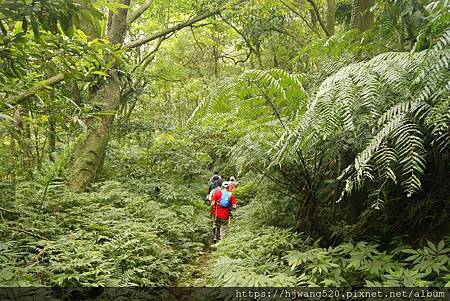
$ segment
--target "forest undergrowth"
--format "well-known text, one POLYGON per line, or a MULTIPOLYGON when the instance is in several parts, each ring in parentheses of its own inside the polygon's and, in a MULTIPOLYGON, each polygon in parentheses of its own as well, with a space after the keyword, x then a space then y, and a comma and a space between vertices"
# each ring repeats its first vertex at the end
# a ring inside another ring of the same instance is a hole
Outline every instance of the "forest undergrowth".
POLYGON ((2 213, 2 229, 0 281, 5 286, 160 286, 174 286, 180 278, 187 277, 195 265, 208 240, 209 229, 206 205, 189 190, 179 191, 168 185, 162 194, 155 195, 153 186, 137 182, 133 183, 122 183, 113 181, 96 184, 90 192, 79 194, 50 195, 44 205, 37 187, 23 185, 20 190, 24 196, 18 195, 14 204, 4 204, 13 209, 2 213))
POLYGON ((212 258, 207 275, 207 285, 231 287, 288 287, 305 286, 314 287, 318 286, 333 287, 419 287, 428 286, 441 287, 450 285, 448 272, 449 262, 448 258, 450 250, 448 246, 450 242, 448 237, 435 244, 429 241, 422 248, 412 247, 400 238, 396 238, 387 245, 382 246, 380 240, 351 240, 323 247, 320 238, 316 239, 282 226, 279 221, 289 218, 290 212, 280 212, 276 217, 267 211, 267 207, 276 206, 277 199, 267 200, 267 193, 263 192, 253 198, 249 204, 240 209, 232 224, 229 235, 219 243, 216 251, 212 253, 212 258))
POLYGON ((408 238, 397 237, 387 245, 376 239, 364 240, 337 238, 333 244, 326 246, 321 240, 296 231, 294 227, 299 203, 283 206, 283 200, 273 195, 272 188, 251 177, 244 177, 237 191, 238 208, 230 223, 228 235, 213 248, 209 248, 211 228, 208 205, 203 199, 206 186, 203 182, 181 183, 169 178, 152 178, 145 174, 146 167, 140 163, 148 158, 148 154, 132 153, 127 149, 118 148, 105 168, 102 181, 92 187, 91 191, 84 193, 72 193, 61 189, 56 182, 47 189, 45 203, 43 199, 44 187, 31 182, 20 185, 14 202, 4 203, 8 210, 2 210, 1 281, 6 286, 158 286, 206 286, 245 287, 262 286, 281 287, 308 286, 339 286, 352 287, 449 286, 449 237, 435 243, 429 241, 420 248, 408 246, 408 238), (125 153, 129 154, 127 160, 115 160, 116 155, 120 157, 125 153), (108 178, 120 179, 132 172, 133 176, 129 176, 122 182, 108 178))

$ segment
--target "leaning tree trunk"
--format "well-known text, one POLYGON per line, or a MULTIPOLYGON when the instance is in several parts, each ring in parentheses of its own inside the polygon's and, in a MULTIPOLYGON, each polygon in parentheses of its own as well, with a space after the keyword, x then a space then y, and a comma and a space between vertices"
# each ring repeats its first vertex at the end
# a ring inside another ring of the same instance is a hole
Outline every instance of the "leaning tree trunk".
MULTIPOLYGON (((99 171, 102 167, 109 140, 110 134, 114 121, 115 115, 120 105, 121 98, 119 77, 116 70, 118 64, 114 63, 109 78, 92 97, 93 101, 100 110, 98 119, 91 120, 86 135, 76 145, 67 169, 67 185, 69 189, 79 192, 86 190, 95 179, 99 171)), ((128 9, 119 9, 117 14, 113 15, 108 30, 108 38, 111 44, 117 44, 121 45, 123 43, 127 27, 126 21, 127 17, 128 9)), ((120 3, 128 6, 131 0, 119 0, 120 3)), ((113 56, 108 56, 108 60, 114 60, 113 56)))
POLYGON ((375 5, 375 0, 353 0, 352 19, 352 23, 353 27, 361 31, 362 32, 368 30, 372 26, 373 22, 374 15, 372 11, 371 12, 371 7, 375 5))
POLYGON ((100 118, 90 125, 85 137, 77 144, 68 167, 68 187, 74 191, 85 191, 88 187, 95 179, 99 170, 101 169, 109 140, 111 130, 114 120, 114 116, 120 104, 120 88, 117 76, 115 76, 102 86, 100 91, 98 91, 96 96, 99 101, 103 101, 102 112, 110 112, 105 115, 102 114, 100 118))

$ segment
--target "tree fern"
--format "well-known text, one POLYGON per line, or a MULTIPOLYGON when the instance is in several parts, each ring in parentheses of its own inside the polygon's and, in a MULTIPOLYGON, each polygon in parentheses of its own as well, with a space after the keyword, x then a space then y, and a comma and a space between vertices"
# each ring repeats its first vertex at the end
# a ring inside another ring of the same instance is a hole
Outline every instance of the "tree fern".
POLYGON ((444 150, 449 148, 450 144, 450 128, 449 124, 450 116, 450 98, 448 95, 446 99, 432 108, 431 108, 429 113, 425 122, 428 126, 432 128, 432 132, 431 133, 433 137, 432 144, 438 148, 440 152, 444 152, 444 150))
MULTIPOLYGON (((378 119, 372 129, 372 134, 365 147, 357 156, 353 165, 345 170, 345 174, 352 173, 347 182, 346 189, 347 193, 360 186, 365 178, 373 180, 385 178, 396 182, 395 168, 391 164, 398 164, 403 186, 408 197, 421 189, 420 179, 425 169, 426 154, 424 138, 430 133, 438 136, 432 142, 440 146, 441 152, 448 144, 448 122, 449 124, 447 99, 442 92, 448 85, 448 72, 442 51, 442 42, 429 52, 437 52, 434 59, 426 58, 424 67, 421 66, 426 54, 392 53, 383 54, 365 63, 359 63, 344 68, 323 82, 316 95, 317 103, 314 107, 310 107, 314 114, 318 131, 328 136, 344 131, 352 131, 354 122, 358 131, 371 124, 369 117, 378 119), (423 76, 423 70, 437 60, 440 67, 431 69, 435 76, 423 76), (424 95, 434 95, 434 103, 426 104, 424 95), (433 111, 433 119, 429 117, 433 111)), ((304 128, 296 130, 304 133, 304 128)))
POLYGON ((448 81, 448 71, 450 64, 450 29, 447 29, 440 37, 429 51, 424 63, 424 66, 415 81, 415 85, 423 85, 418 98, 423 101, 427 101, 434 96, 439 96, 444 95, 450 91, 450 87, 448 81))
POLYGON ((255 162, 263 166, 268 166, 270 162, 272 144, 271 141, 276 141, 287 128, 289 120, 295 117, 301 109, 306 110, 308 101, 308 95, 302 84, 302 77, 282 70, 273 69, 271 70, 250 70, 245 72, 234 82, 226 84, 217 95, 197 109, 195 113, 202 124, 208 126, 212 126, 217 130, 224 132, 228 138, 239 138, 231 151, 233 161, 239 171, 255 162))
POLYGON ((355 63, 344 67, 327 78, 316 88, 306 91, 303 85, 304 78, 279 70, 249 70, 207 104, 204 122, 220 122, 224 128, 232 124, 227 131, 238 139, 231 154, 239 166, 259 164, 265 169, 292 160, 292 156, 299 151, 303 153, 305 163, 313 162, 321 142, 327 142, 328 147, 338 147, 331 142, 342 135, 352 137, 358 152, 352 165, 345 168, 340 178, 346 181, 343 196, 360 187, 366 179, 376 183, 374 189, 378 191, 389 181, 402 186, 408 197, 421 190, 421 179, 425 171, 430 147, 436 147, 442 154, 450 144, 449 124, 450 120, 449 90, 450 30, 445 30, 429 50, 417 53, 399 52, 390 52, 379 55, 366 62, 355 63))

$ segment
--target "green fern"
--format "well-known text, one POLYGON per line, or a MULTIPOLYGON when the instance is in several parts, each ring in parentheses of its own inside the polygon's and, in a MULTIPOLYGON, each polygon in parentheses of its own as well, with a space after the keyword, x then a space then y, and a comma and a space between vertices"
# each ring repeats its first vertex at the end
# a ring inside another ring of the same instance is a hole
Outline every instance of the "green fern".
POLYGON ((239 170, 245 167, 258 165, 263 168, 269 168, 289 162, 300 150, 307 164, 313 164, 319 145, 323 144, 338 149, 332 142, 342 136, 352 137, 357 154, 352 165, 345 168, 340 178, 346 182, 342 197, 363 186, 365 179, 373 182, 374 195, 380 195, 380 188, 391 182, 402 187, 407 196, 411 196, 421 190, 421 180, 426 170, 431 147, 435 147, 442 154, 446 152, 450 143, 449 67, 450 63, 450 30, 445 29, 428 50, 420 52, 390 52, 381 54, 366 62, 353 63, 334 72, 315 89, 313 84, 308 92, 305 88, 305 76, 294 75, 281 70, 251 70, 245 73, 236 81, 228 85, 214 99, 206 103, 202 123, 224 130, 231 138, 237 138, 237 142, 230 153, 239 170))
MULTIPOLYGON (((371 128, 374 133, 362 151, 358 154, 352 167, 346 169, 343 178, 351 174, 345 185, 347 193, 360 186, 365 178, 375 180, 383 178, 391 179, 395 184, 397 177, 393 163, 398 164, 400 168, 401 183, 409 197, 421 189, 421 178, 426 168, 426 152, 425 137, 430 134, 438 136, 432 142, 439 145, 441 151, 448 145, 447 128, 449 121, 447 111, 434 109, 436 106, 446 108, 446 98, 441 91, 449 85, 443 79, 449 77, 446 68, 435 68, 431 71, 437 76, 422 76, 420 64, 425 58, 423 53, 411 55, 407 53, 387 53, 374 58, 368 62, 346 67, 325 81, 321 86, 317 94, 317 104, 313 107, 316 124, 324 125, 317 130, 331 135, 344 131, 352 131, 354 123, 360 124, 358 130, 368 121, 367 116, 378 117, 377 126, 371 128), (434 95, 435 99, 433 103, 427 104, 425 95, 434 95), (430 87, 429 81, 436 81, 441 85, 430 87), (433 111, 435 123, 431 123, 429 116, 433 111), (352 84, 357 87, 352 89, 352 84)), ((435 60, 427 60, 424 68, 442 58, 439 54, 435 60)), ((449 60, 437 64, 445 67, 449 60)), ((435 47, 441 48, 442 43, 435 47)), ((305 132, 302 128, 299 132, 305 132)))

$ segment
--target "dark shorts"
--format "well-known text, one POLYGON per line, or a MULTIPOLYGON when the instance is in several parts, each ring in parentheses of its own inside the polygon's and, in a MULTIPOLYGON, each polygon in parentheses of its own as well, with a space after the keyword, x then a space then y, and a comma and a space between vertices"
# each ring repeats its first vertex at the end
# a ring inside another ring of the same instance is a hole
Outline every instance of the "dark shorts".
POLYGON ((228 220, 223 220, 218 218, 214 218, 213 223, 213 227, 221 226, 226 225, 228 224, 228 220))

